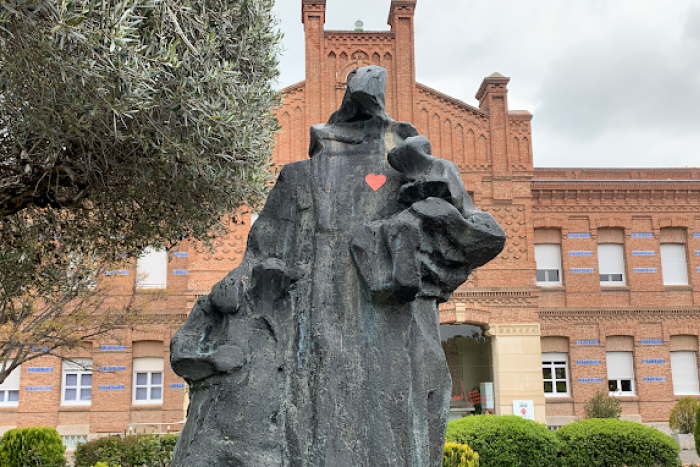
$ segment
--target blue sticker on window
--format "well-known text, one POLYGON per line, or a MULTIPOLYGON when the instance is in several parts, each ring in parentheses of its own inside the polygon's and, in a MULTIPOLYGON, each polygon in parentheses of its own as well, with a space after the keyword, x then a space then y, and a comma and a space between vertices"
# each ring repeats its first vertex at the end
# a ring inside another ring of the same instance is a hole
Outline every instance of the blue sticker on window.
POLYGON ((580 346, 584 346, 599 345, 599 340, 577 340, 576 343, 576 345, 580 346))
POLYGON ((188 270, 173 270, 173 275, 188 275, 188 270))
POLYGON ((29 367, 31 368, 27 368, 27 372, 30 373, 44 373, 53 372, 55 368, 51 367, 29 367))
POLYGON ((657 268, 633 268, 633 272, 636 273, 657 273, 657 268))
POLYGON ((590 238, 592 234, 588 233, 569 233, 568 236, 568 238, 590 238))
POLYGON ((580 257, 589 257, 593 255, 593 252, 591 251, 570 251, 569 254, 569 256, 580 257))
POLYGON ((599 365, 601 364, 601 360, 578 360, 575 362, 579 365, 599 365))
POLYGON ((642 363, 645 364, 665 364, 666 362, 666 360, 662 358, 663 359, 642 359, 642 363))
POLYGON ((666 377, 643 377, 643 381, 648 382, 663 382, 667 381, 666 377))
POLYGON ((578 378, 578 382, 581 383, 600 383, 603 381, 602 378, 578 378))
POLYGON ((653 238, 655 234, 651 233, 631 233, 631 237, 634 238, 653 238))
POLYGON ((121 351, 125 350, 125 346, 123 345, 100 345, 100 350, 103 351, 121 351))
POLYGON ((641 339, 641 344, 644 345, 661 345, 663 344, 663 340, 661 339, 641 339))
POLYGON ((125 366, 108 366, 106 367, 99 367, 99 371, 102 372, 121 372, 126 370, 125 366))
POLYGON ((635 256, 655 256, 657 252, 653 251, 632 251, 632 255, 635 256))
POLYGON ((170 389, 183 389, 185 388, 185 384, 181 383, 177 383, 179 384, 170 384, 170 389))
POLYGON ((44 392, 51 391, 53 390, 53 386, 27 386, 25 391, 34 392, 44 392))
POLYGON ((124 390, 126 386, 122 385, 99 385, 98 388, 100 390, 124 390))

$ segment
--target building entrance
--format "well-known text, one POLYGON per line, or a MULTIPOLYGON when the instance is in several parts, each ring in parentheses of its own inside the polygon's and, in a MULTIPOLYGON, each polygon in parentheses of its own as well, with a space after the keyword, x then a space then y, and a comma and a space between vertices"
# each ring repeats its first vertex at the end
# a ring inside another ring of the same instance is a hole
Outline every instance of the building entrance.
POLYGON ((491 339, 480 326, 467 324, 445 324, 440 326, 440 333, 443 348, 452 379, 452 394, 449 420, 451 420, 474 414, 488 413, 494 413, 493 371, 491 347, 491 339))

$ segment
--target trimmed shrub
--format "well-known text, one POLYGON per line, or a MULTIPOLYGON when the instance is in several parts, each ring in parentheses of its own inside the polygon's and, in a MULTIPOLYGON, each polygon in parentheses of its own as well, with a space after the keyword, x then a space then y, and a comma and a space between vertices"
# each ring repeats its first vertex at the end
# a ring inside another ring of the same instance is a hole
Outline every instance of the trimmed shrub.
POLYGON ((75 467, 90 467, 95 465, 99 462, 105 463, 110 467, 120 466, 125 467, 169 467, 174 447, 178 439, 178 435, 131 435, 123 438, 119 437, 106 437, 78 445, 75 454, 75 467))
POLYGON ((564 426, 555 432, 563 444, 562 453, 567 467, 681 467, 679 455, 680 451, 678 444, 669 436, 656 429, 637 423, 615 419, 585 419, 564 426))
POLYGON ((694 431, 694 439, 697 453, 698 452, 700 452, 700 410, 699 410, 697 411, 696 412, 696 419, 694 431))
POLYGON ((29 427, 8 430, 0 440, 0 465, 4 467, 21 467, 30 466, 53 467, 65 467, 66 461, 64 457, 65 447, 56 429, 48 427, 29 427))
POLYGON ((610 396, 604 391, 597 391, 593 397, 584 407, 585 418, 591 419, 595 418, 602 419, 611 418, 618 419, 620 416, 622 411, 619 400, 610 396))
POLYGON ((682 434, 694 433, 696 421, 696 413, 699 407, 698 401, 691 397, 685 397, 680 399, 671 411, 669 420, 670 428, 676 432, 682 434))
POLYGON ((479 455, 466 445, 465 444, 449 443, 445 443, 443 460, 442 465, 444 467, 479 467, 479 455))
POLYGON ((448 422, 446 438, 448 442, 466 444, 472 449, 478 452, 481 467, 526 467, 557 466, 561 465, 559 455, 561 443, 557 437, 544 425, 512 415, 501 416, 489 415, 475 415, 448 422))

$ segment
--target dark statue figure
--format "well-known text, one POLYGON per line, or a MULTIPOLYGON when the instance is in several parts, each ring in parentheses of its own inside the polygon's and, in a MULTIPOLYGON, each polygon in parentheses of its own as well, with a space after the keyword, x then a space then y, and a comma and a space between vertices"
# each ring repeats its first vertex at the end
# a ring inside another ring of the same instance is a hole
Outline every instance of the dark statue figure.
POLYGON ((506 236, 492 216, 475 208, 463 185, 455 164, 432 156, 429 142, 411 124, 392 120, 385 111, 386 70, 370 65, 351 74, 341 107, 326 124, 311 128, 310 160, 285 165, 261 213, 251 229, 243 262, 196 303, 187 321, 171 342, 171 368, 188 382, 191 396, 186 425, 174 453, 173 467, 440 467, 452 383, 440 341, 438 304, 446 301, 471 272, 494 258, 504 246, 506 236))

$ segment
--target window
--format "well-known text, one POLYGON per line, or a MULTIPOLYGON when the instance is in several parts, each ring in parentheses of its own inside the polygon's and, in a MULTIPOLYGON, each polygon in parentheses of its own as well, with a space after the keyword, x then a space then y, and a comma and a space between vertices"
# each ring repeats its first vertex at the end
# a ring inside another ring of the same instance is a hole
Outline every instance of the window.
POLYGON ((8 375, 4 382, 0 386, 0 407, 14 406, 18 406, 19 397, 21 366, 19 366, 8 375))
POLYGON ((686 258, 685 245, 680 243, 662 243, 660 248, 661 256, 663 281, 664 285, 688 285, 688 274, 686 258))
POLYGON ((598 251, 600 284, 604 286, 625 285, 624 264, 624 253, 622 244, 598 244, 598 251))
POLYGON ((621 352, 615 351, 606 353, 607 368, 608 374, 608 386, 610 395, 634 395, 634 388, 633 352, 621 352))
POLYGON ((63 362, 62 381, 62 405, 91 405, 92 381, 92 359, 81 358, 63 362))
POLYGON ((133 404, 158 404, 162 403, 163 383, 163 358, 137 358, 133 359, 134 377, 133 404))
POLYGON ((567 369, 568 357, 567 353, 553 352, 542 353, 542 367, 545 397, 568 396, 569 394, 568 370, 567 369))
POLYGON ((537 285, 561 285, 561 249, 559 244, 535 244, 535 256, 537 267, 536 275, 537 285))
POLYGON ((671 351, 671 358, 672 372, 674 395, 696 395, 700 394, 698 376, 698 370, 697 353, 693 351, 671 351))
POLYGON ((143 289, 166 288, 167 270, 167 253, 165 249, 156 249, 152 247, 146 247, 137 261, 137 287, 143 289))
POLYGON ((75 450, 79 444, 88 442, 88 435, 64 435, 66 436, 61 436, 63 443, 67 450, 75 450))

